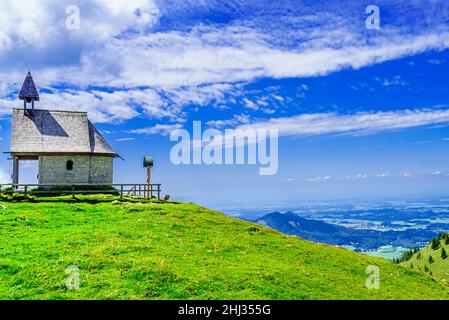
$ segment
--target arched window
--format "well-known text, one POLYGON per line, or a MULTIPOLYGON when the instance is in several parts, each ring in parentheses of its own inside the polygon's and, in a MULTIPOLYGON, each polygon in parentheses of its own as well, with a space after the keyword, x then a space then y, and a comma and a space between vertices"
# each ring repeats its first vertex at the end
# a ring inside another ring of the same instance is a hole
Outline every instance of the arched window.
POLYGON ((71 171, 73 170, 73 162, 74 161, 71 160, 67 161, 66 166, 66 170, 71 171))

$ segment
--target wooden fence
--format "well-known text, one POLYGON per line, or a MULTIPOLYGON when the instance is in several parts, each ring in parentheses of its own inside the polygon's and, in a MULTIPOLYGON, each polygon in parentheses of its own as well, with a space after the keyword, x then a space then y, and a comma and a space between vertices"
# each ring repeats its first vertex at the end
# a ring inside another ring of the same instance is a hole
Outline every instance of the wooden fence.
POLYGON ((0 193, 11 194, 22 194, 26 195, 33 194, 37 195, 42 194, 56 194, 65 195, 69 194, 73 195, 78 194, 92 194, 97 193, 108 194, 108 193, 115 194, 120 194, 120 198, 125 195, 132 196, 142 196, 148 198, 158 197, 156 198, 161 199, 161 184, 150 184, 149 186, 145 184, 81 184, 6 184, 0 184, 0 193))

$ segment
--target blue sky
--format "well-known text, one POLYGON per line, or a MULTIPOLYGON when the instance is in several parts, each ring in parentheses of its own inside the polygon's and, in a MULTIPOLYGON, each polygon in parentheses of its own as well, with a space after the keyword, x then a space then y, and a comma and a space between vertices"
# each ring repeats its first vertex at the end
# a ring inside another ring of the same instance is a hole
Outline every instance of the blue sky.
MULTIPOLYGON (((141 165, 142 155, 155 156, 154 181, 162 183, 165 191, 176 198, 212 205, 232 203, 263 204, 270 201, 295 201, 323 199, 391 196, 408 197, 446 194, 449 186, 449 89, 449 5, 444 1, 165 1, 140 0, 118 1, 14 1, 2 0, 0 4, 0 119, 2 152, 9 150, 11 108, 22 106, 16 97, 27 71, 31 69, 41 96, 40 108, 88 111, 91 119, 125 160, 115 160, 115 182, 145 182, 145 172, 141 165), (279 170, 275 176, 260 176, 257 165, 172 165, 169 156, 172 145, 168 134, 175 128, 191 129, 194 120, 201 120, 205 128, 271 128, 279 130, 279 170), (380 30, 367 30, 365 23, 367 6, 373 4, 380 8, 380 30), (66 28, 66 7, 77 5, 80 13, 80 29, 66 28)), ((9 180, 12 165, 3 154, 0 159, 0 180, 9 180)), ((24 181, 33 181, 35 165, 26 163, 23 175, 24 181)))

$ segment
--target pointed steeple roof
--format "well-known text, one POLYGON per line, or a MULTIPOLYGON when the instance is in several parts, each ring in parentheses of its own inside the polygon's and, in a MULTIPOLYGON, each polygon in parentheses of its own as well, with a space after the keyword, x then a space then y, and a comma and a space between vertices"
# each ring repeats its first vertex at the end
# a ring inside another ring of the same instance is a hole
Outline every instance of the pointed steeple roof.
POLYGON ((19 93, 19 98, 20 100, 24 100, 28 102, 35 101, 39 101, 39 95, 38 93, 30 71, 29 71, 26 77, 21 89, 19 93))

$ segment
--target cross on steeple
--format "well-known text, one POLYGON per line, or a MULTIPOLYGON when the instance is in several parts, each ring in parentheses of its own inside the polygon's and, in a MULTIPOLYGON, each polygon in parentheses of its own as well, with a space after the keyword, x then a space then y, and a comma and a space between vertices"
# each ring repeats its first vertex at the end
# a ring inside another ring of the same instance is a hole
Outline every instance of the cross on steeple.
POLYGON ((32 104, 32 108, 34 111, 34 101, 39 101, 39 95, 38 93, 30 71, 29 71, 25 79, 21 89, 19 93, 19 100, 23 100, 24 102, 24 109, 26 109, 27 102, 32 104))

